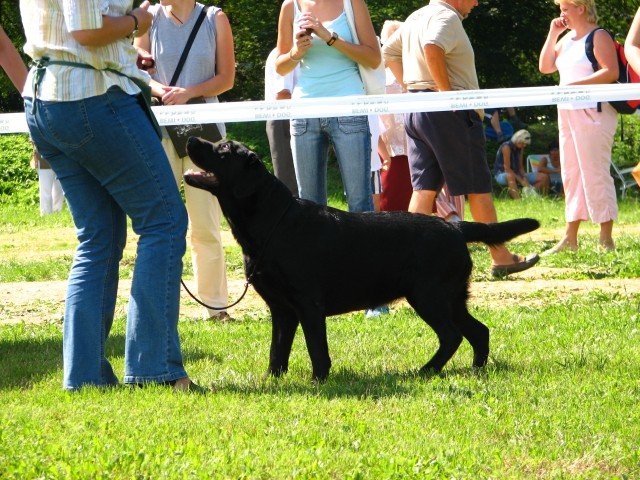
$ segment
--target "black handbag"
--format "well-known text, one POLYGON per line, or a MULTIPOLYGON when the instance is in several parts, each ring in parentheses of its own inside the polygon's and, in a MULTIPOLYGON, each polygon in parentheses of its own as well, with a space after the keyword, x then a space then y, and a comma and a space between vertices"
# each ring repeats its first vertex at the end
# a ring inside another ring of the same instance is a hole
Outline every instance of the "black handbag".
MULTIPOLYGON (((200 137, 211 142, 217 142, 223 138, 216 123, 207 123, 205 124, 191 124, 166 126, 167 131, 171 141, 177 153, 180 157, 184 157, 188 155, 186 147, 188 140, 191 136, 195 136, 200 137)), ((197 33, 206 16, 209 7, 205 7, 201 12, 188 39, 170 83, 169 86, 175 86, 197 33)), ((186 104, 196 104, 207 103, 203 97, 196 97, 189 100, 186 104)))

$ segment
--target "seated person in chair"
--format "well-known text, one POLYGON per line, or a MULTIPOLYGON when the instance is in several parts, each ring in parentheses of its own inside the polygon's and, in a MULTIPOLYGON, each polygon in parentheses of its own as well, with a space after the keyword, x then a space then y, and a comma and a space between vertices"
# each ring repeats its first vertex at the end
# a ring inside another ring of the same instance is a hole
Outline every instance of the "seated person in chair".
POLYGON ((548 175, 550 182, 550 193, 560 196, 563 196, 563 185, 561 175, 560 157, 558 141, 554 140, 548 145, 548 155, 543 157, 540 161, 537 171, 548 175))
POLYGON ((496 157, 494 168, 495 179, 497 183, 503 186, 507 186, 509 194, 513 199, 520 199, 519 185, 528 190, 532 187, 539 193, 546 194, 549 187, 549 177, 546 173, 536 172, 526 173, 524 165, 524 148, 531 143, 531 134, 526 130, 519 130, 513 135, 509 141, 503 143, 499 148, 496 157))

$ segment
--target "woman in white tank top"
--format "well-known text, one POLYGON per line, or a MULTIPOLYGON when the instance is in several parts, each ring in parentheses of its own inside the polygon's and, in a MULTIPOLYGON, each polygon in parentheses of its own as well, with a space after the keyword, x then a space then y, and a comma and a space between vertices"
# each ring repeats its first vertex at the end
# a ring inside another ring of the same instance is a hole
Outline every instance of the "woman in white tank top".
MULTIPOLYGON (((565 208, 566 226, 563 238, 552 248, 542 254, 549 255, 568 249, 574 251, 578 249, 578 230, 581 222, 590 219, 601 226, 599 245, 606 250, 614 250, 615 246, 612 236, 613 221, 617 219, 618 212, 615 187, 610 173, 611 151, 617 123, 617 113, 607 102, 586 101, 588 102, 558 104, 558 120, 561 168, 566 204, 565 208)), ((586 55, 585 44, 588 35, 598 27, 595 0, 554 0, 560 6, 560 16, 551 21, 549 32, 539 58, 539 68, 542 73, 549 74, 557 71, 560 75, 560 85, 576 85, 605 84, 615 82, 618 77, 618 66, 616 52, 612 39, 605 30, 597 30, 593 35, 594 55, 601 69, 595 71, 586 55), (567 30, 563 37, 558 39, 567 30)))

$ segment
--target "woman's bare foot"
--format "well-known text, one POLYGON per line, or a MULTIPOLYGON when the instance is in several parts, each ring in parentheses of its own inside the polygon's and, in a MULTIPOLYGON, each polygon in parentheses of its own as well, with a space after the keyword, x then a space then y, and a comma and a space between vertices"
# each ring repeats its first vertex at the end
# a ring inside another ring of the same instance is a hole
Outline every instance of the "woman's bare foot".
POLYGON ((604 250, 609 251, 613 251, 616 249, 614 241, 611 239, 607 239, 609 240, 601 240, 599 243, 599 247, 604 250))
POLYGON ((578 250, 578 245, 570 242, 566 240, 562 240, 557 244, 553 247, 541 253, 541 256, 546 257, 560 252, 566 250, 570 250, 574 252, 578 250))

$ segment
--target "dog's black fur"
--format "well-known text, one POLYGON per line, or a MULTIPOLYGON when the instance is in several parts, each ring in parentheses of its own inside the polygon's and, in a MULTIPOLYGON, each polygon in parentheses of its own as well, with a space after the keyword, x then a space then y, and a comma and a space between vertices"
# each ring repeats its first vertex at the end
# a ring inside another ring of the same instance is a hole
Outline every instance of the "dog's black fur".
POLYGON ((440 371, 456 351, 464 336, 474 349, 473 367, 481 367, 486 364, 489 352, 489 329, 469 313, 466 304, 472 263, 466 242, 482 242, 495 246, 539 227, 539 223, 532 219, 521 219, 492 224, 465 222, 451 224, 435 217, 405 212, 349 213, 292 197, 288 189, 267 170, 256 154, 237 142, 211 143, 192 137, 188 144, 188 153, 196 165, 208 173, 187 173, 184 178, 189 185, 207 190, 215 195, 236 239, 243 249, 247 277, 270 308, 272 319, 272 337, 268 373, 278 376, 287 371, 292 344, 297 327, 301 324, 312 365, 314 380, 326 380, 331 366, 326 333, 326 316, 372 308, 403 297, 437 334, 440 344, 435 354, 421 369, 421 373, 440 371))

